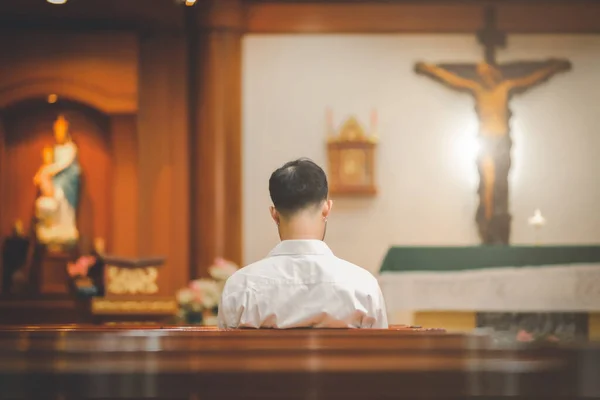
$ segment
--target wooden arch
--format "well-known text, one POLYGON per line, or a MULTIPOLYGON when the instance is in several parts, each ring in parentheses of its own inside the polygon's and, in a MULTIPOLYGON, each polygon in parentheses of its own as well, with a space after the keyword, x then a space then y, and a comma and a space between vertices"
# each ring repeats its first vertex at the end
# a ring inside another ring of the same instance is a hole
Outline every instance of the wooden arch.
POLYGON ((127 96, 115 94, 105 90, 104 88, 75 80, 49 78, 47 79, 30 79, 14 83, 0 87, 0 108, 4 108, 30 99, 39 98, 45 98, 52 94, 56 94, 59 98, 66 99, 87 105, 107 115, 114 114, 133 114, 137 112, 137 100, 135 95, 127 96))

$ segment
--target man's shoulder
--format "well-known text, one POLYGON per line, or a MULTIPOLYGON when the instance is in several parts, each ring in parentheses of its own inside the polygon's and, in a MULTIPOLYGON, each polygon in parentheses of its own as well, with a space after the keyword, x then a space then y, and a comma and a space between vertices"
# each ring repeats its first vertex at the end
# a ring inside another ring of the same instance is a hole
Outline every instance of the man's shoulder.
POLYGON ((300 275, 288 268, 282 268, 281 258, 275 259, 271 257, 267 257, 252 263, 238 270, 228 279, 227 284, 229 290, 237 290, 246 289, 259 285, 279 284, 292 282, 299 283, 334 283, 359 287, 369 287, 377 284, 377 280, 371 272, 357 265, 333 255, 329 255, 323 258, 308 260, 306 267, 300 275))
POLYGON ((235 272, 239 276, 250 276, 254 274, 261 273, 263 270, 272 268, 274 263, 270 257, 264 258, 249 264, 235 272))
POLYGON ((264 276, 264 272, 272 268, 273 263, 269 261, 269 258, 265 258, 252 263, 245 266, 236 271, 233 275, 228 278, 227 283, 231 286, 235 284, 239 284, 246 285, 253 277, 260 276, 264 276))
POLYGON ((346 272, 354 278, 358 279, 362 279, 368 281, 378 281, 375 277, 371 272, 366 269, 362 267, 352 263, 346 260, 336 257, 340 266, 343 267, 346 272))

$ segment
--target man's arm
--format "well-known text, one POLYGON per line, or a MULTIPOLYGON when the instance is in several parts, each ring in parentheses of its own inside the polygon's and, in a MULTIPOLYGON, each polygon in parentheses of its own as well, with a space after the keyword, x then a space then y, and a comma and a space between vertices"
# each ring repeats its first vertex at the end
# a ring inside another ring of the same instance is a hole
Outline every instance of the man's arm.
POLYGON ((506 82, 510 89, 526 89, 542 82, 548 79, 558 73, 567 71, 571 69, 571 63, 566 60, 549 60, 546 66, 541 68, 529 75, 519 78, 508 80, 506 82))
POLYGON ((362 327, 364 328, 379 329, 388 329, 388 323, 387 312, 384 298, 377 280, 374 276, 370 285, 368 299, 369 299, 368 310, 369 323, 362 327))
POLYGON ((388 329, 388 324, 387 311, 384 298, 380 288, 378 287, 378 299, 375 304, 375 315, 376 321, 372 328, 379 329, 388 329))
POLYGON ((435 65, 420 62, 415 65, 415 72, 418 74, 425 75, 438 80, 456 89, 463 90, 475 90, 479 88, 479 84, 476 82, 459 76, 435 65))
POLYGON ((251 288, 243 288, 235 287, 228 290, 227 283, 222 295, 218 310, 217 322, 220 329, 224 329, 231 328, 235 329, 242 328, 260 328, 261 324, 260 315, 258 311, 258 306, 255 300, 253 292, 251 288))
POLYGON ((227 314, 224 309, 226 307, 226 303, 224 294, 222 294, 219 304, 218 308, 217 323, 219 329, 225 329, 229 327, 228 325, 229 325, 227 321, 227 314))

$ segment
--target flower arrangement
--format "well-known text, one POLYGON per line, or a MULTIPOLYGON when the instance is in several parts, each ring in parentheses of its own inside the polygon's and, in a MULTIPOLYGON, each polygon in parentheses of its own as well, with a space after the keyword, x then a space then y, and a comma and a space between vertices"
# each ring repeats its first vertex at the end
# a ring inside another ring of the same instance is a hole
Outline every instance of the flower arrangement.
POLYGON ((234 263, 218 257, 208 271, 212 279, 208 279, 204 278, 191 281, 187 287, 178 291, 177 296, 179 307, 178 319, 182 322, 190 324, 202 324, 209 325, 213 323, 218 311, 218 306, 220 299, 226 280, 239 269, 234 263))
POLYGON ((552 334, 534 334, 522 329, 517 332, 516 339, 519 342, 558 342, 560 341, 558 337, 552 334))
POLYGON ((89 271, 97 262, 97 258, 93 256, 82 256, 75 261, 67 264, 67 272, 73 283, 76 291, 80 295, 85 297, 98 295, 98 289, 91 278, 88 275, 89 271))

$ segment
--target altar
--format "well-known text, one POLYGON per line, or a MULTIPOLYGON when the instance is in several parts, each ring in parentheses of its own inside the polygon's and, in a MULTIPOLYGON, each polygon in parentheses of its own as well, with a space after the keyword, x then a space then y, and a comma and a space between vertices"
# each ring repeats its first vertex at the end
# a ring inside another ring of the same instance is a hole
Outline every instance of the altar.
POLYGON ((407 318, 426 320, 431 319, 432 313, 442 320, 450 315, 463 320, 459 324, 465 329, 481 326, 481 313, 565 313, 582 316, 590 337, 597 337, 598 314, 600 310, 600 246, 479 246, 475 247, 391 247, 384 260, 380 272, 380 283, 390 315, 401 313, 407 318))

